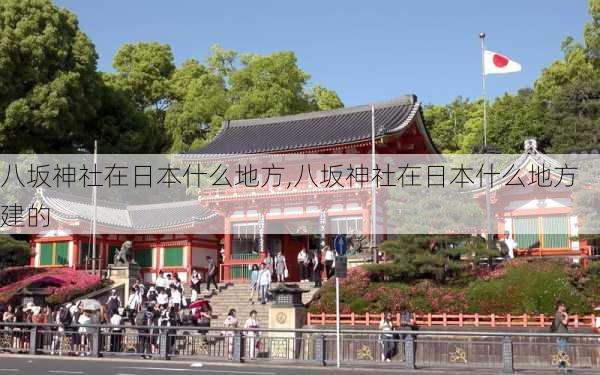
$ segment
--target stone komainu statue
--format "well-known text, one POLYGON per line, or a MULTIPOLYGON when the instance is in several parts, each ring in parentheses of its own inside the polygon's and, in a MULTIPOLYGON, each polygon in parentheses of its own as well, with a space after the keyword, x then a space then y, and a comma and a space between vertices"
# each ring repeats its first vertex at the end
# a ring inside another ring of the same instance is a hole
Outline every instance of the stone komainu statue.
POLYGON ((120 249, 115 255, 113 261, 114 265, 124 264, 128 264, 131 260, 132 262, 132 242, 130 241, 124 241, 120 249))

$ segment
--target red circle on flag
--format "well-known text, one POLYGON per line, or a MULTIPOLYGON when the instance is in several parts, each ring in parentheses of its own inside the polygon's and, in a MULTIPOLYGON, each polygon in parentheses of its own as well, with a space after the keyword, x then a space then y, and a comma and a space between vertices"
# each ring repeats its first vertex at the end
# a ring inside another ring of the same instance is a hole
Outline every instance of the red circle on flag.
POLYGON ((493 62, 496 67, 502 68, 506 66, 509 62, 509 59, 503 56, 498 54, 494 54, 493 57, 493 62))

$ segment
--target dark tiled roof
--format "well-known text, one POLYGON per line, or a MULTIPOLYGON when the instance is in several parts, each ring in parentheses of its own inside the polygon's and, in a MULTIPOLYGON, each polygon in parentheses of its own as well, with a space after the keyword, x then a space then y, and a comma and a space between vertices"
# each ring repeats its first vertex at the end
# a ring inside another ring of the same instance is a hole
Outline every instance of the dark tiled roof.
MULTIPOLYGON (((224 121, 221 129, 212 142, 185 156, 193 157, 189 154, 247 154, 292 151, 307 148, 329 146, 371 139, 371 105, 364 105, 355 107, 270 118, 228 121, 224 121)), ((415 96, 407 96, 392 101, 375 104, 375 121, 377 137, 401 131, 409 125, 414 117, 419 111, 420 105, 415 96)))
MULTIPOLYGON (((216 216, 214 212, 204 207, 196 200, 153 204, 133 205, 97 200, 97 223, 103 225, 141 230, 159 228, 165 228, 210 220, 216 216)), ((50 208, 50 213, 66 219, 80 219, 88 221, 93 221, 93 207, 91 197, 85 197, 39 188, 36 193, 34 200, 40 200, 45 207, 50 208)))

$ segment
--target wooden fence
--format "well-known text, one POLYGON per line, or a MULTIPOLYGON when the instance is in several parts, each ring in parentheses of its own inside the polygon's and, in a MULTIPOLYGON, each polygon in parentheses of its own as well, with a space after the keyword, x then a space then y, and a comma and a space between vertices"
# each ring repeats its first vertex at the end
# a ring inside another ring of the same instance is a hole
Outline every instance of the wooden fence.
MULTIPOLYGON (((460 327, 548 327, 552 324, 553 316, 537 315, 531 315, 493 314, 489 315, 475 314, 434 314, 429 313, 425 314, 415 314, 416 324, 420 326, 430 327, 434 326, 449 327, 453 326, 460 327)), ((383 313, 374 313, 358 314, 353 313, 349 314, 340 314, 340 321, 342 325, 351 326, 377 326, 383 317, 383 313)), ((315 326, 322 325, 336 325, 336 314, 316 313, 318 314, 307 313, 307 324, 315 326)), ((580 328, 594 328, 595 319, 595 315, 591 314, 582 316, 574 315, 569 316, 569 327, 580 328)), ((396 326, 400 326, 400 313, 396 313, 394 319, 396 326)))

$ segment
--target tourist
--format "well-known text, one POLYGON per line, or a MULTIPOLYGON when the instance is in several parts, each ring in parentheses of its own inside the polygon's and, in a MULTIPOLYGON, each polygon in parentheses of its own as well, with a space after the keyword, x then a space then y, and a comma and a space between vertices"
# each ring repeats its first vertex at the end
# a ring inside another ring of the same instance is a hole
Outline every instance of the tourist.
POLYGON ((320 256, 321 255, 319 251, 315 251, 314 254, 312 262, 313 279, 315 288, 316 287, 322 287, 321 277, 322 267, 320 256))
POLYGON ((111 293, 107 301, 107 307, 108 305, 107 311, 109 318, 114 314, 117 312, 118 308, 122 306, 122 304, 120 298, 117 294, 116 290, 112 288, 111 293))
POLYGON ((217 267, 212 257, 208 256, 206 258, 208 264, 207 267, 207 290, 210 291, 210 287, 211 283, 212 283, 217 291, 218 291, 218 286, 216 282, 217 267))
POLYGON ((247 338, 246 344, 248 345, 250 358, 252 360, 256 359, 256 348, 259 342, 256 339, 257 336, 259 336, 259 331, 254 331, 260 327, 257 320, 257 310, 253 310, 249 312, 249 316, 244 325, 244 329, 253 329, 253 330, 244 332, 247 338))
POLYGON ((226 329, 238 328, 239 323, 236 317, 236 309, 230 309, 228 315, 223 324, 225 329, 223 334, 226 338, 227 345, 228 351, 228 360, 233 360, 234 342, 235 331, 226 329))
POLYGON ((266 251, 266 256, 263 262, 265 263, 267 269, 269 269, 271 277, 273 278, 274 274, 274 260, 272 256, 270 251, 266 251))
POLYGON ((125 316, 125 312, 123 307, 118 307, 117 312, 110 317, 110 323, 112 327, 111 333, 110 346, 110 351, 114 353, 122 351, 123 333, 123 328, 121 327, 124 323, 125 316))
POLYGON ((94 313, 88 310, 84 310, 80 316, 79 315, 78 323, 80 326, 78 330, 81 337, 81 351, 80 356, 90 355, 91 353, 92 340, 91 339, 93 334, 95 330, 91 327, 85 326, 93 323, 92 314, 94 313))
MULTIPOLYGON (((167 309, 168 305, 162 307, 153 303, 149 303, 147 306, 146 316, 147 324, 156 327, 160 326, 160 320, 162 309, 167 309)), ((159 353, 160 337, 160 329, 155 328, 148 331, 149 333, 148 341, 151 346, 151 353, 159 353)))
POLYGON ((254 304, 253 298, 255 293, 257 294, 258 292, 258 286, 259 270, 258 266, 255 264, 251 266, 250 289, 250 293, 249 300, 250 304, 254 304))
MULTIPOLYGON (((416 319, 413 313, 405 309, 400 315, 400 329, 404 331, 413 330, 416 328, 416 319)), ((406 352, 406 342, 405 344, 407 334, 402 334, 400 337, 402 341, 403 352, 405 359, 407 355, 406 352)))
MULTIPOLYGON (((48 323, 47 316, 47 311, 46 307, 34 306, 31 310, 33 313, 31 319, 32 323, 40 324, 44 324, 48 323)), ((36 336, 36 343, 29 343, 32 345, 36 344, 36 348, 42 349, 44 336, 42 333, 36 336)))
MULTIPOLYGON (((2 323, 13 323, 17 322, 17 317, 15 309, 12 305, 8 305, 6 310, 2 316, 2 323)), ((16 330, 13 330, 13 327, 7 326, 3 328, 5 332, 4 334, 8 335, 8 341, 12 336, 12 346, 18 349, 17 343, 16 330)), ((9 343, 10 346, 10 340, 9 343)))
POLYGON ((298 254, 297 257, 298 269, 300 273, 300 279, 302 282, 307 281, 307 271, 305 265, 305 263, 307 256, 306 250, 303 246, 301 250, 298 254))
POLYGON ((306 278, 305 282, 314 281, 313 278, 313 272, 312 263, 314 256, 313 252, 309 250, 307 254, 306 258, 304 262, 304 268, 306 271, 306 278))
POLYGON ((159 293, 163 290, 165 290, 168 286, 168 282, 163 270, 160 270, 159 273, 158 277, 156 279, 155 284, 157 292, 158 293, 159 293))
POLYGON ((171 291, 171 296, 169 299, 169 304, 174 307, 175 311, 178 312, 180 311, 182 303, 182 295, 179 289, 174 285, 172 285, 170 289, 171 291))
POLYGON ((167 293, 167 289, 165 289, 163 288, 159 293, 157 296, 157 297, 156 301, 159 307, 162 306, 166 307, 168 305, 169 301, 169 294, 167 293))
POLYGON ((193 302, 197 300, 199 295, 201 291, 201 277, 199 273, 195 270, 193 270, 191 280, 191 301, 193 302))
MULTIPOLYGON (((557 308, 554 319, 551 326, 551 333, 568 333, 568 319, 569 319, 565 304, 559 300, 557 303, 557 308)), ((566 353, 567 349, 567 337, 558 337, 556 341, 559 354, 562 353, 566 353)), ((564 360, 560 360, 558 366, 559 364, 559 370, 566 370, 566 363, 564 360)))
POLYGON ((173 277, 172 287, 173 286, 181 290, 182 292, 183 290, 183 286, 180 278, 179 277, 178 273, 175 273, 173 277))
POLYGON ((390 333, 384 333, 380 335, 380 341, 382 348, 382 356, 381 354, 382 361, 390 362, 392 357, 394 353, 394 336, 392 332, 393 330, 393 326, 391 313, 387 312, 384 315, 379 324, 379 330, 388 332, 390 333))
POLYGON ((72 322, 72 318, 71 316, 70 309, 72 305, 70 302, 65 305, 60 307, 54 317, 53 321, 58 327, 57 334, 53 338, 51 349, 51 355, 54 355, 57 350, 59 355, 62 355, 62 343, 65 333, 66 328, 69 327, 72 322))
POLYGON ((134 322, 137 314, 141 309, 143 300, 138 292, 138 289, 133 288, 131 289, 127 304, 128 313, 128 317, 131 322, 134 322))
POLYGON ((81 336, 78 332, 77 326, 79 323, 79 319, 82 313, 81 309, 82 305, 81 301, 70 307, 70 312, 72 320, 71 325, 72 329, 71 330, 71 339, 73 346, 73 351, 75 355, 78 355, 81 348, 81 336))
POLYGON ((202 335, 203 340, 206 341, 206 335, 210 326, 211 321, 212 317, 212 311, 210 306, 208 303, 204 303, 199 309, 197 309, 194 315, 195 323, 198 327, 204 328, 197 331, 202 335))
POLYGON ((516 241, 514 241, 512 237, 508 231, 505 231, 504 242, 507 248, 508 252, 508 258, 512 260, 515 256, 514 255, 514 249, 516 249, 518 245, 516 241))
POLYGON ((323 250, 324 250, 325 265, 326 273, 326 278, 329 279, 334 275, 335 253, 329 246, 325 246, 323 250))
POLYGON ((151 286, 148 290, 148 291, 146 295, 147 302, 156 303, 157 303, 157 299, 158 295, 157 289, 153 286, 151 286))
POLYGON ((135 286, 137 286, 137 289, 139 293, 142 297, 142 300, 145 295, 145 287, 144 283, 140 280, 136 280, 135 286))
POLYGON ((275 259, 275 268, 277 280, 277 282, 283 283, 285 279, 285 274, 287 270, 287 266, 286 264, 285 257, 283 256, 281 251, 278 251, 276 256, 275 259))
POLYGON ((259 294, 259 298, 262 305, 266 304, 268 294, 272 277, 271 272, 269 268, 268 269, 264 261, 261 265, 261 269, 258 278, 259 294))

